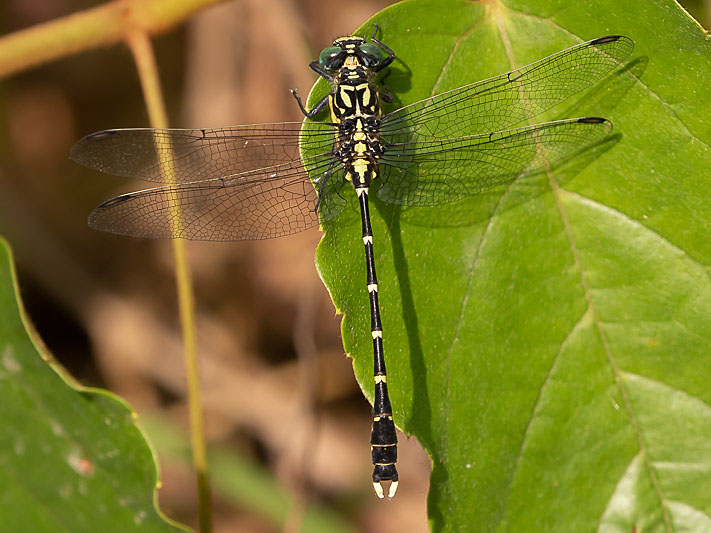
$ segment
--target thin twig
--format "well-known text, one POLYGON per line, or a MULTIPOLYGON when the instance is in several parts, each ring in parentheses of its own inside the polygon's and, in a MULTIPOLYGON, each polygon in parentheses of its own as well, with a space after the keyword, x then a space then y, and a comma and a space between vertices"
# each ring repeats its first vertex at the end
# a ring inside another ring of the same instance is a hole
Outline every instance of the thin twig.
MULTIPOLYGON (((183 340, 185 365, 188 389, 188 401, 190 417, 190 426, 193 461, 197 474, 199 502, 199 517, 200 531, 204 533, 211 531, 210 487, 202 413, 195 333, 194 302, 190 273, 185 242, 179 238, 172 241, 175 260, 176 280, 183 340)), ((139 25, 126 33, 126 40, 136 63, 151 124, 153 128, 166 128, 168 123, 152 47, 149 36, 139 25)))

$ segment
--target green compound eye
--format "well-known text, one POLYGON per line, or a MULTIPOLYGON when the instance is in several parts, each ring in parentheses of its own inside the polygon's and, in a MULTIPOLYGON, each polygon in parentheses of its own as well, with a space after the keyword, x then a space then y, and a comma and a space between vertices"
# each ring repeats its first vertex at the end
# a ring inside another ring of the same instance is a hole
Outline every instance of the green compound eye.
POLYGON ((369 56, 373 57, 377 63, 381 61, 383 57, 382 49, 376 45, 372 43, 365 43, 360 46, 361 51, 369 56))
POLYGON ((324 49, 323 49, 319 56, 319 64, 325 68, 329 68, 328 64, 339 55, 342 51, 341 47, 335 46, 330 46, 324 49))

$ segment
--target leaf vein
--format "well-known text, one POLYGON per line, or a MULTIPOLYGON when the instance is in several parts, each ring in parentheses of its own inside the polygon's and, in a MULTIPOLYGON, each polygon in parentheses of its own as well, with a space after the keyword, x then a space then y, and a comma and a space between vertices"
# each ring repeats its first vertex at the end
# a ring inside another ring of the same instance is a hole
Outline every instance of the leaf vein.
POLYGON ((519 468, 524 449, 528 438, 531 427, 539 410, 544 391, 552 376, 560 357, 568 344, 569 340, 591 311, 589 306, 573 325, 563 341, 553 360, 546 376, 540 387, 539 393, 537 397, 529 420, 526 426, 516 459, 516 462, 512 471, 506 492, 506 500, 503 507, 502 518, 502 523, 507 513, 509 504, 512 486, 519 468))
POLYGON ((582 203, 600 211, 606 212, 613 216, 625 221, 631 225, 650 232, 659 238, 662 242, 673 250, 687 258, 696 265, 701 268, 709 279, 711 279, 711 275, 708 270, 709 266, 703 263, 698 259, 692 256, 685 250, 672 242, 654 229, 629 216, 625 213, 591 198, 572 191, 560 188, 561 193, 577 199, 582 203))
POLYGON ((451 63, 451 62, 457 51, 462 41, 465 39, 482 24, 485 19, 483 17, 478 20, 464 32, 461 34, 455 42, 445 62, 440 71, 439 75, 430 92, 430 96, 434 96, 436 94, 440 84, 451 63))

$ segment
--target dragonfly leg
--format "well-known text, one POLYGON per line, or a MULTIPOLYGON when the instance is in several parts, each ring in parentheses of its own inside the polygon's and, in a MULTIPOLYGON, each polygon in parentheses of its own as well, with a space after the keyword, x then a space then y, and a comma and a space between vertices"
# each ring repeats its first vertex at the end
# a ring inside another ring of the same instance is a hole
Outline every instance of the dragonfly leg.
POLYGON ((378 72, 389 66, 394 60, 396 56, 393 50, 386 45, 374 37, 370 39, 373 42, 384 50, 388 53, 388 57, 382 61, 374 68, 375 72, 378 72))
POLYGON ((379 63, 374 69, 375 72, 378 72, 382 70, 392 63, 396 56, 393 50, 383 43, 376 38, 379 28, 377 24, 373 24, 374 28, 374 31, 370 39, 374 43, 386 52, 388 53, 388 57, 379 63))
POLYGON ((312 118, 315 116, 325 107, 328 102, 328 100, 332 93, 329 93, 322 98, 310 111, 307 111, 300 98, 297 93, 296 88, 291 90, 292 95, 296 100, 302 113, 308 118, 312 118))
POLYGON ((309 63, 309 67, 320 76, 331 82, 335 81, 334 80, 333 76, 325 69, 320 65, 319 61, 316 60, 309 63))
POLYGON ((389 86, 385 83, 385 79, 391 74, 391 70, 389 68, 381 78, 380 83, 382 88, 380 92, 381 99, 387 103, 393 103, 393 96, 389 86))
POLYGON ((326 183, 327 184, 328 180, 333 172, 335 164, 337 161, 336 159, 332 159, 328 169, 324 174, 322 180, 321 184, 319 185, 317 202, 314 211, 317 213, 321 202, 326 183))

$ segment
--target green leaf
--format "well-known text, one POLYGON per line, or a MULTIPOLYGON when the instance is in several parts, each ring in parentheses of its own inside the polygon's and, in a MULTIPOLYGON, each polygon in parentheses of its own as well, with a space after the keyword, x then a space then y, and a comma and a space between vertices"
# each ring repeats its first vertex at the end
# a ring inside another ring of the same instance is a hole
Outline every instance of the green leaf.
POLYGON ((53 360, 30 327, 21 307, 11 255, 7 243, 0 238, 0 415, 4 424, 0 436, 0 519, 2 531, 103 531, 107 532, 184 530, 168 520, 157 509, 155 498, 157 479, 156 461, 142 433, 135 424, 135 414, 120 398, 101 390, 84 388, 73 384, 53 360))
MULTIPOLYGON (((711 512, 711 387, 711 289, 708 266, 711 262, 711 197, 710 44, 703 32, 674 2, 639 0, 618 4, 606 0, 577 2, 544 0, 477 2, 420 0, 398 3, 372 18, 381 28, 380 38, 399 56, 387 81, 397 100, 387 111, 440 92, 519 67, 583 41, 610 34, 625 34, 636 42, 635 52, 622 70, 535 120, 600 115, 613 121, 616 133, 605 143, 551 171, 522 177, 509 186, 454 204, 431 208, 398 209, 374 199, 373 226, 389 383, 396 424, 421 442, 434 461, 428 512, 434 530, 591 531, 640 531, 708 528, 711 512)), ((318 268, 342 317, 343 341, 365 395, 373 400, 372 355, 364 261, 358 216, 351 199, 351 207, 324 225, 325 234, 317 253, 318 268)), ((313 90, 310 103, 329 89, 322 79, 313 90)), ((370 36, 373 27, 369 21, 355 33, 370 36)))

